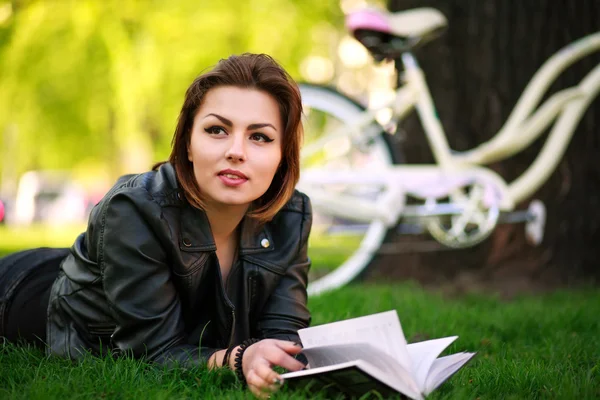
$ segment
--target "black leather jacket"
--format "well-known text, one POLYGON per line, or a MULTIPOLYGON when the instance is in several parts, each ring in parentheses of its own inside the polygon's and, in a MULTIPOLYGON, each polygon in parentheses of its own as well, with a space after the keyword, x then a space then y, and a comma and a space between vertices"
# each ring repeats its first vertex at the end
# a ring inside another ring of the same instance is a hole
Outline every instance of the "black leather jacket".
POLYGON ((312 221, 311 207, 307 197, 298 191, 273 220, 259 228, 249 217, 242 220, 239 252, 226 282, 222 282, 215 246, 206 214, 187 203, 177 184, 173 166, 165 164, 157 171, 122 177, 91 213, 87 231, 77 238, 68 257, 63 261, 60 273, 51 290, 48 312, 47 338, 50 354, 76 359, 87 350, 93 353, 126 352, 158 362, 204 363, 215 350, 237 344, 250 337, 298 340, 297 330, 308 326, 310 322, 306 289, 310 261, 307 256, 307 243, 312 221))

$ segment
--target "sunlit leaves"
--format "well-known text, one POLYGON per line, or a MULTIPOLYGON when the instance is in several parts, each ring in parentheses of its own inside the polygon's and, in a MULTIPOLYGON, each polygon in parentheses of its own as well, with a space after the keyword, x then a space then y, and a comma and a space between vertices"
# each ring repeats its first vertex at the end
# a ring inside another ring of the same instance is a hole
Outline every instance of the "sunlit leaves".
POLYGON ((185 90, 196 75, 232 53, 263 52, 273 55, 297 78, 299 63, 316 48, 326 46, 311 35, 316 26, 341 26, 341 13, 337 3, 317 0, 226 0, 133 1, 59 0, 7 2, 0 0, 0 8, 11 4, 11 14, 0 28, 0 146, 11 146, 2 153, 0 172, 10 163, 16 173, 35 168, 83 168, 86 164, 104 165, 112 175, 146 169, 152 162, 168 157, 171 137, 185 90), (17 131, 16 139, 8 144, 6 131, 17 131))

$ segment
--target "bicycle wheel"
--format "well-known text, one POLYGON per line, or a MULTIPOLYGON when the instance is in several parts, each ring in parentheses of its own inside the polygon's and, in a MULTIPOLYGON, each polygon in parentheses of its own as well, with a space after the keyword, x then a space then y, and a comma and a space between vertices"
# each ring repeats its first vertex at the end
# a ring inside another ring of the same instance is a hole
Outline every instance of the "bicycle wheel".
MULTIPOLYGON (((329 171, 358 168, 376 171, 378 167, 395 164, 401 162, 399 152, 391 145, 389 137, 379 124, 373 123, 362 130, 361 135, 354 135, 351 141, 348 136, 334 137, 324 143, 319 142, 318 151, 311 150, 308 156, 304 150, 326 135, 339 129, 351 129, 352 122, 360 118, 365 109, 359 104, 331 88, 306 84, 300 84, 305 117, 304 124, 305 133, 302 168, 323 168, 329 171)), ((313 266, 310 273, 308 291, 309 295, 316 295, 343 286, 359 276, 371 262, 375 254, 385 239, 388 231, 383 222, 358 223, 350 220, 332 216, 319 209, 319 204, 313 201, 314 216, 309 251, 313 266)), ((336 185, 330 189, 367 199, 377 195, 372 187, 342 186, 336 185)))

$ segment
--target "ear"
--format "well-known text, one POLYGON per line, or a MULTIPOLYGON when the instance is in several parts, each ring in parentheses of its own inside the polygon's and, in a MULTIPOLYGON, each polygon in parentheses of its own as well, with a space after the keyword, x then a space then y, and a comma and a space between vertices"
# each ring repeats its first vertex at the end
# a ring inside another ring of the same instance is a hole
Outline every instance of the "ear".
POLYGON ((192 155, 190 150, 190 146, 189 143, 186 147, 187 151, 187 157, 189 162, 192 162, 192 155))

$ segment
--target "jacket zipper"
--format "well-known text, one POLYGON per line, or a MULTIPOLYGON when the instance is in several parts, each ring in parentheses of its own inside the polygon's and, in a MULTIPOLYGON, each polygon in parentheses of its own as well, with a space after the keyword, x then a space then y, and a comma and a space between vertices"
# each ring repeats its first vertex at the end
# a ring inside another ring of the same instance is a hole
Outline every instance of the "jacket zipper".
POLYGON ((114 332, 116 327, 115 325, 105 324, 88 324, 88 332, 93 335, 98 336, 111 336, 114 332))
POLYGON ((235 329, 234 330, 235 324, 235 313, 233 308, 232 310, 232 322, 230 330, 230 335, 229 342, 227 347, 229 348, 229 347, 233 346, 234 337, 234 333, 235 329))
POLYGON ((248 277, 248 287, 247 285, 248 291, 248 320, 251 321, 254 319, 253 311, 254 307, 255 297, 256 292, 255 288, 256 284, 256 280, 254 274, 250 273, 248 277))
MULTIPOLYGON (((219 278, 221 295, 224 300, 225 304, 231 309, 231 313, 232 317, 230 327, 229 329, 230 333, 229 342, 227 347, 231 347, 233 345, 235 326, 235 307, 228 297, 225 288, 219 262, 215 251, 214 256, 217 262, 217 266, 219 278)), ((228 280, 232 272, 233 268, 228 277, 228 280)))
POLYGON ((231 302, 227 296, 222 284, 221 285, 221 293, 226 305, 231 309, 231 314, 232 316, 230 325, 229 329, 230 333, 229 342, 227 347, 231 347, 233 345, 235 326, 235 306, 231 302))

